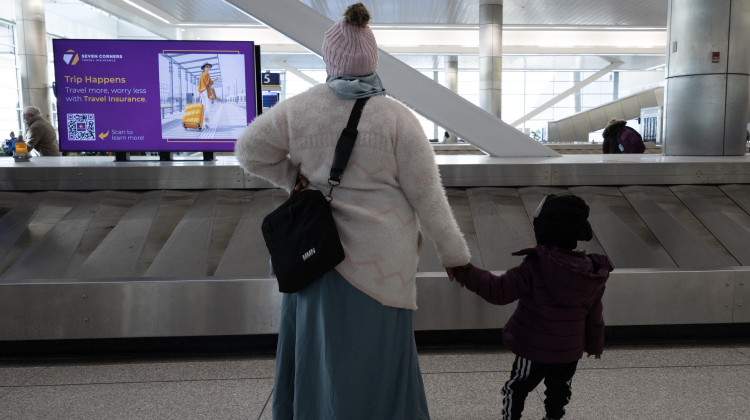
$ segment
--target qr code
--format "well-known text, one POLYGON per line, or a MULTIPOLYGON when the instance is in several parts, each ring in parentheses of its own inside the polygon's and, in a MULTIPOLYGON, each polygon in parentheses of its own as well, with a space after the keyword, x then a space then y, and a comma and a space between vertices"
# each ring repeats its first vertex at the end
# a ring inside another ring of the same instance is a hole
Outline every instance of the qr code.
POLYGON ((94 114, 67 114, 67 120, 68 140, 73 141, 96 141, 95 119, 94 114))

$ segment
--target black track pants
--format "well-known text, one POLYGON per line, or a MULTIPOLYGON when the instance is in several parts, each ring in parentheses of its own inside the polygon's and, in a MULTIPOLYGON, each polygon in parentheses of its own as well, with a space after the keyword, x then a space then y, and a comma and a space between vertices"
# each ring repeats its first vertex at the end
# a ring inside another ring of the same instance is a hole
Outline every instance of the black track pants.
POLYGON ((571 387, 572 378, 576 370, 578 361, 558 364, 549 364, 534 362, 517 355, 512 368, 511 377, 502 388, 503 401, 502 420, 513 420, 520 419, 527 396, 543 379, 546 387, 544 403, 547 417, 551 419, 561 419, 565 413, 564 407, 569 403, 572 394, 571 387))

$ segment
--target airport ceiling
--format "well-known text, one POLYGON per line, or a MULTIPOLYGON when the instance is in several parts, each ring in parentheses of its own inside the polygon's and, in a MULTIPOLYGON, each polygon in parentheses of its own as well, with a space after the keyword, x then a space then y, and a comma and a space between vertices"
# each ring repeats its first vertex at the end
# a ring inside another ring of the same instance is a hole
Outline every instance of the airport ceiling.
MULTIPOLYGON (((666 48, 667 0, 503 0, 503 69, 550 70, 599 70, 613 61, 623 62, 619 70, 644 70, 657 69, 664 64, 666 48)), ((480 0, 364 0, 372 15, 371 24, 381 47, 413 67, 421 69, 442 69, 445 56, 456 55, 459 59, 459 68, 478 68, 478 28, 480 0)), ((259 41, 264 53, 264 67, 273 68, 279 63, 299 69, 323 68, 322 60, 222 0, 82 0, 88 4, 168 39, 245 39, 259 41)), ((299 0, 304 4, 333 20, 338 20, 352 0, 299 0)))

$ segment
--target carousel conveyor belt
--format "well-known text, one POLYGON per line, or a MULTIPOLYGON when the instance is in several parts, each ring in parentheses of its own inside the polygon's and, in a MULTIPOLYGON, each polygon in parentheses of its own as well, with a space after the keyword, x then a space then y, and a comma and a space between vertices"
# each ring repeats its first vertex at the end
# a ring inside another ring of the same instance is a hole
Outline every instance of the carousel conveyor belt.
MULTIPOLYGON (((281 296, 269 271, 269 257, 260 232, 260 220, 287 198, 285 192, 275 189, 252 186, 245 188, 168 189, 22 190, 0 192, 0 340, 19 340, 272 334, 277 332, 281 296)), ((579 243, 579 248, 608 255, 615 266, 604 297, 604 313, 607 326, 750 323, 750 183, 696 183, 649 185, 606 185, 476 186, 456 186, 458 177, 466 177, 466 167, 441 167, 449 201, 470 248, 474 265, 500 273, 522 261, 510 253, 534 244, 531 215, 539 202, 548 193, 579 195, 589 203, 594 239, 579 243)), ((416 330, 450 330, 500 328, 515 306, 493 306, 448 280, 429 239, 421 250, 418 271, 418 306, 414 319, 416 330)))

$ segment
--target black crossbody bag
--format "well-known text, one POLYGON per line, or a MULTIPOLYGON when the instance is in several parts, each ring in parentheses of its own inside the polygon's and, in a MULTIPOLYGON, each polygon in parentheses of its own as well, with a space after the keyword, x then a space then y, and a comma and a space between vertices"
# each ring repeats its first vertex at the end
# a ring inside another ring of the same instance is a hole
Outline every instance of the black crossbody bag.
POLYGON ((342 132, 336 147, 328 182, 331 188, 326 196, 319 190, 304 189, 294 194, 283 204, 264 218, 261 227, 262 233, 271 257, 271 264, 277 278, 279 291, 285 293, 293 293, 302 289, 332 269, 344 260, 344 252, 332 214, 331 201, 333 188, 339 185, 353 148, 358 133, 357 128, 363 107, 369 98, 361 98, 356 100, 346 127, 342 132))

